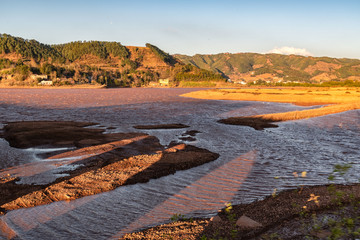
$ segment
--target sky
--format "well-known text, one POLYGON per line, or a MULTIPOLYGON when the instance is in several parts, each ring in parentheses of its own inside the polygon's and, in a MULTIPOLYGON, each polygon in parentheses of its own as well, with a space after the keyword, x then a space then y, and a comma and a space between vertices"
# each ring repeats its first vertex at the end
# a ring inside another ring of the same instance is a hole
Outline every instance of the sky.
POLYGON ((46 44, 56 44, 82 40, 116 41, 128 46, 145 46, 146 43, 150 43, 171 54, 214 54, 227 52, 234 53, 245 52, 294 54, 319 57, 324 56, 343 58, 355 58, 360 59, 360 0, 255 0, 148 0, 95 0, 48 0, 44 1, 36 0, 0 0, 0 32, 27 39, 33 39, 46 44))

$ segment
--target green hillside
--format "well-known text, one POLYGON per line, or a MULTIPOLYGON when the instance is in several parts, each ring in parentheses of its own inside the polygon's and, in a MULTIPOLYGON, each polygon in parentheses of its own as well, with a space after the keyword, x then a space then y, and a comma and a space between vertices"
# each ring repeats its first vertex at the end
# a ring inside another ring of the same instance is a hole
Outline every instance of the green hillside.
POLYGON ((192 56, 180 55, 174 55, 179 59, 186 64, 191 64, 198 67, 220 73, 234 81, 254 82, 255 81, 280 82, 309 82, 343 81, 347 80, 360 81, 360 60, 356 59, 341 59, 325 57, 307 57, 295 55, 266 54, 248 53, 241 53, 235 54, 223 53, 212 55, 196 55, 192 56))
POLYGON ((50 58, 56 61, 65 61, 64 57, 55 49, 54 49, 49 45, 43 44, 38 42, 34 40, 26 40, 22 38, 18 37, 14 37, 10 35, 4 34, 0 34, 0 54, 16 53, 21 55, 25 58, 33 59, 38 62, 42 60, 47 60, 50 58))
POLYGON ((126 47, 117 42, 112 42, 90 41, 86 41, 82 42, 78 41, 76 42, 71 42, 66 44, 52 45, 52 48, 58 52, 67 59, 71 61, 74 61, 81 58, 83 56, 88 54, 96 56, 103 59, 107 58, 111 55, 125 59, 129 57, 129 52, 126 47))
POLYGON ((193 56, 179 55, 172 56, 155 46, 147 43, 145 47, 134 47, 124 46, 118 42, 94 41, 79 41, 55 45, 47 45, 34 40, 29 40, 5 34, 0 34, 0 85, 22 85, 33 86, 38 85, 43 80, 49 80, 54 85, 99 84, 111 87, 151 86, 157 86, 160 79, 168 81, 170 86, 216 86, 214 83, 225 82, 227 78, 232 82, 246 84, 283 84, 337 82, 360 82, 360 59, 341 59, 325 57, 308 57, 293 55, 242 53, 235 54, 225 53, 210 55, 202 55, 198 54, 193 56))
POLYGON ((210 81, 225 82, 225 78, 220 74, 198 68, 194 66, 184 64, 155 46, 147 43, 145 47, 127 47, 118 42, 92 41, 77 41, 64 44, 52 45, 43 44, 35 40, 26 40, 22 38, 0 33, 0 85, 7 86, 19 85, 24 86, 35 86, 46 83, 42 80, 47 80, 46 84, 57 85, 96 84, 105 85, 109 87, 121 87, 146 86, 150 84, 154 86, 158 85, 160 79, 166 79, 172 87, 188 80, 193 81, 210 81))

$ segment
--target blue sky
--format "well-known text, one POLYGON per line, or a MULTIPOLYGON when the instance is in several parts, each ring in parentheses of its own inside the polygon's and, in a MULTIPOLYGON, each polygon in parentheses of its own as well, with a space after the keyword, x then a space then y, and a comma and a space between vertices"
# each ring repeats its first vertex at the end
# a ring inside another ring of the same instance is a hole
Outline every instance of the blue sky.
POLYGON ((148 42, 172 54, 177 53, 192 55, 197 53, 205 54, 248 52, 266 53, 275 49, 284 51, 282 47, 288 47, 287 51, 305 52, 314 56, 322 56, 356 58, 360 59, 360 0, 328 0, 276 1, 254 0, 250 1, 234 0, 153 0, 149 1, 141 0, 107 0, 97 1, 89 0, 85 1, 81 0, 44 1, 0 0, 0 33, 5 33, 29 39, 35 39, 43 43, 52 44, 81 40, 119 41, 124 45, 144 46, 148 42))

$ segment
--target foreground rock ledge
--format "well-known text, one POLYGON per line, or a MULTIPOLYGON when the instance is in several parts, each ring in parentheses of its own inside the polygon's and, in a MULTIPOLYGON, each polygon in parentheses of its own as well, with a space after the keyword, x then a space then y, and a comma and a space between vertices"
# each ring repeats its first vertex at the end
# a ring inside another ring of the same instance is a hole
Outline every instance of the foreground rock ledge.
MULTIPOLYGON (((210 219, 195 219, 178 221, 154 227, 138 232, 127 234, 121 238, 126 240, 145 239, 171 239, 175 240, 186 239, 190 240, 209 239, 307 239, 306 236, 311 236, 316 237, 310 239, 325 239, 332 234, 326 226, 322 229, 312 230, 313 224, 319 224, 320 220, 314 220, 314 214, 320 217, 325 216, 326 219, 331 214, 336 216, 343 214, 347 218, 357 219, 360 213, 360 184, 352 185, 331 185, 304 187, 298 189, 285 191, 276 196, 270 196, 263 200, 248 204, 234 205, 230 211, 222 209, 217 216, 210 219), (250 217, 252 223, 256 222, 253 227, 236 226, 236 222, 239 222, 244 215, 250 217), (271 236, 278 236, 278 238, 271 238, 271 236), (326 235, 327 237, 322 238, 321 235, 326 235)), ((353 227, 358 230, 360 223, 356 219, 353 227)), ((353 239, 345 237, 340 239, 353 239)), ((348 231, 345 227, 344 232, 348 231)))
POLYGON ((85 154, 89 156, 74 163, 82 166, 74 170, 65 172, 70 176, 59 178, 54 182, 46 185, 33 185, 15 184, 20 179, 15 176, 4 177, 0 179, 0 212, 4 213, 9 210, 40 205, 63 200, 70 200, 111 190, 123 185, 134 184, 147 181, 174 173, 179 170, 185 170, 217 159, 219 155, 207 150, 184 144, 174 144, 166 148, 160 144, 157 138, 146 134, 138 133, 128 133, 102 134, 102 130, 97 129, 83 128, 83 126, 90 126, 91 123, 57 122, 17 122, 8 124, 4 129, 4 136, 9 140, 11 145, 20 147, 55 146, 77 147, 73 150, 59 153, 55 156, 47 156, 51 158, 69 158, 85 154), (69 138, 67 134, 76 135, 75 139, 69 138), (74 129, 80 130, 74 134, 74 129), (42 139, 37 139, 40 135, 42 139))

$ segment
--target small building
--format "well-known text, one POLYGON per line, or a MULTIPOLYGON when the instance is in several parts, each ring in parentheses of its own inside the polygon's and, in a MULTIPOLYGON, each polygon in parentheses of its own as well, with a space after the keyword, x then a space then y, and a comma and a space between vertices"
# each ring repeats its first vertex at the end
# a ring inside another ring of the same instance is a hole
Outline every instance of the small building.
POLYGON ((234 81, 235 85, 236 84, 246 85, 247 83, 247 82, 243 80, 238 80, 240 81, 234 81))
POLYGON ((169 79, 159 79, 159 82, 160 86, 169 86, 169 79))
POLYGON ((38 84, 44 86, 49 86, 53 85, 53 81, 49 80, 43 80, 38 84))

